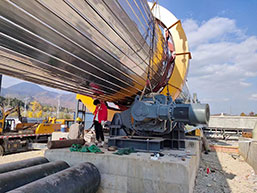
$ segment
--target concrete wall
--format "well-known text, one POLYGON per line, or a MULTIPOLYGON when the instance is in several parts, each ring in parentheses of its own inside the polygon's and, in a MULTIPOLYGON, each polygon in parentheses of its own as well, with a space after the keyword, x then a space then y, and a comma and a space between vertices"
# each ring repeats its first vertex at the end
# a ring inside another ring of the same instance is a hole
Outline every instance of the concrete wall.
POLYGON ((253 129, 255 125, 257 122, 257 117, 238 116, 210 116, 209 127, 214 128, 223 128, 240 129, 253 129))
POLYGON ((199 141, 191 141, 187 143, 188 150, 195 155, 187 158, 183 161, 179 156, 173 156, 173 154, 185 154, 185 151, 164 151, 165 156, 157 160, 150 160, 150 153, 135 153, 128 155, 119 156, 107 151, 103 154, 98 154, 74 152, 69 152, 69 149, 65 149, 47 150, 45 153, 45 157, 50 161, 59 160, 63 160, 72 166, 73 165, 83 162, 90 162, 96 165, 101 174, 101 185, 98 193, 141 193, 145 192, 150 193, 192 193, 195 181, 196 173, 199 166, 200 155, 199 148, 199 141))
POLYGON ((239 151, 240 155, 242 155, 247 163, 252 166, 256 174, 257 174, 257 141, 256 141, 249 139, 243 139, 243 138, 239 140, 239 151))

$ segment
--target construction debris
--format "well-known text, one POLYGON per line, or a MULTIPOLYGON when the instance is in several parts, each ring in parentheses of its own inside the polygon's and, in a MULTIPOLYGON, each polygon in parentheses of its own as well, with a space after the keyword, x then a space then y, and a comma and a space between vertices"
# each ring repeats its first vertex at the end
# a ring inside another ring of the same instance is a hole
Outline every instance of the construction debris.
POLYGON ((121 155, 130 155, 128 154, 133 153, 137 152, 133 149, 135 148, 122 148, 120 149, 116 152, 112 154, 121 155))

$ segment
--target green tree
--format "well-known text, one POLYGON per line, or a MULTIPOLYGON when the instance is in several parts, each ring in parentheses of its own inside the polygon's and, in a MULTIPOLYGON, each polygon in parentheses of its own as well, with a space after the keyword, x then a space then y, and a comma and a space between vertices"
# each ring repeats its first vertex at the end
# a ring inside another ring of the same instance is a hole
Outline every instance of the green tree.
POLYGON ((64 116, 64 119, 72 119, 72 115, 66 113, 64 116))
POLYGON ((48 106, 43 106, 43 110, 42 108, 43 112, 47 112, 48 110, 48 106))

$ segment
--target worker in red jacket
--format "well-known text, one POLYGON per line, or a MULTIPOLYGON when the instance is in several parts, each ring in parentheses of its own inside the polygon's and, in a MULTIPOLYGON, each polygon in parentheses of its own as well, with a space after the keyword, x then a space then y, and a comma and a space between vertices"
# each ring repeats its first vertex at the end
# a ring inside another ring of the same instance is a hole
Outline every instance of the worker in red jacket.
POLYGON ((96 137, 97 142, 101 144, 99 145, 102 146, 104 145, 104 143, 103 126, 105 122, 106 120, 107 122, 107 108, 104 102, 99 101, 101 100, 95 99, 93 103, 96 107, 95 111, 94 112, 94 122, 96 137))

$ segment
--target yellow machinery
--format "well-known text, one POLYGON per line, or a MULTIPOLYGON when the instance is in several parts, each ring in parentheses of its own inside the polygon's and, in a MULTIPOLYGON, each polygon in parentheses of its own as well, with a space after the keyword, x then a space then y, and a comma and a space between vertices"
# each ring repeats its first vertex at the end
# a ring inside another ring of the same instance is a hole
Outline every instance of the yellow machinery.
POLYGON ((75 121, 72 119, 56 119, 55 117, 49 118, 41 123, 26 123, 22 122, 22 119, 19 106, 10 109, 4 112, 4 109, 1 105, 0 110, 0 156, 6 153, 15 152, 20 151, 27 150, 29 142, 47 142, 49 136, 55 131, 61 131, 61 125, 66 125, 66 129, 75 121), (7 117, 14 112, 17 112, 20 123, 17 124, 15 128, 11 128, 11 124, 7 121, 7 117))
MULTIPOLYGON (((2 134, 4 129, 4 128, 9 127, 5 124, 5 122, 7 117, 11 114, 15 112, 19 113, 18 114, 18 117, 21 122, 22 120, 22 118, 20 112, 20 108, 21 107, 17 106, 6 111, 5 112, 3 106, 1 106, 0 109, 0 134, 2 134)), ((9 130, 8 128, 6 129, 9 130)))
POLYGON ((74 123, 74 120, 72 119, 58 119, 55 117, 49 117, 47 121, 49 123, 56 124, 65 125, 68 129, 70 126, 70 125, 74 123))
POLYGON ((49 117, 48 120, 44 120, 43 123, 39 124, 36 129, 35 132, 35 134, 50 133, 54 132, 55 131, 60 131, 61 129, 61 125, 65 125, 65 126, 68 132, 69 127, 74 123, 74 120, 72 119, 58 119, 55 117, 49 117))

